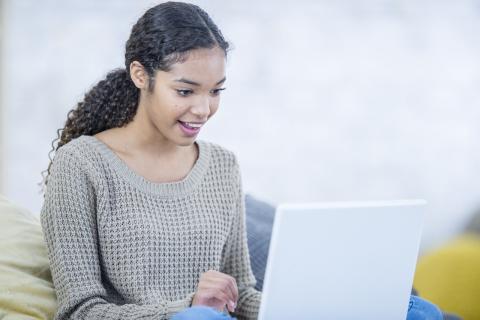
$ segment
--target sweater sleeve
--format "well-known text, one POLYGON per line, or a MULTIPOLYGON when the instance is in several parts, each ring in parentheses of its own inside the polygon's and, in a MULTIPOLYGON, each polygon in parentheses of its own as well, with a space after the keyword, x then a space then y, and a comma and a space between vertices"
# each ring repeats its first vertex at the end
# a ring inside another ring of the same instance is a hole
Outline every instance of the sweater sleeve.
POLYGON ((181 300, 175 301, 163 301, 156 305, 146 305, 126 304, 118 299, 114 299, 108 292, 102 281, 102 269, 100 264, 96 206, 96 195, 94 187, 88 174, 88 167, 74 151, 62 147, 57 152, 53 162, 41 214, 41 223, 45 236, 53 281, 58 300, 58 308, 55 319, 117 319, 168 319, 175 313, 190 306, 193 293, 181 300))
POLYGON ((232 226, 228 240, 224 250, 222 269, 221 271, 232 276, 236 279, 239 292, 239 297, 236 310, 234 314, 239 320, 248 319, 257 319, 261 298, 261 293, 254 289, 256 281, 251 268, 247 241, 245 215, 244 195, 242 187, 240 169, 237 161, 235 161, 233 172, 233 178, 235 181, 235 197, 234 216, 232 226))

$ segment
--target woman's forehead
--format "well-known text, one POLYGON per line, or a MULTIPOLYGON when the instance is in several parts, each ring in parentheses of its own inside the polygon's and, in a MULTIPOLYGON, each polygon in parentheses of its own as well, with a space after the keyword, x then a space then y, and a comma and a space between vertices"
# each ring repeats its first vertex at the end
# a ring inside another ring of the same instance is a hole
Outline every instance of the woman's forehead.
POLYGON ((226 57, 222 49, 218 48, 213 48, 211 49, 196 49, 189 52, 183 61, 173 64, 168 72, 167 72, 169 80, 188 79, 201 84, 216 83, 225 78, 226 57))

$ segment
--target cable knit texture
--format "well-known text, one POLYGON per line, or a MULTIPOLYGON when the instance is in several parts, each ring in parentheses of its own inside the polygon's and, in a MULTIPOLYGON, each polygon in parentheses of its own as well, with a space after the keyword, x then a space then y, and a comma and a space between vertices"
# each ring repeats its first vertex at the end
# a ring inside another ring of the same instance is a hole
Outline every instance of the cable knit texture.
POLYGON ((253 289, 255 280, 250 267, 246 235, 244 202, 238 163, 233 153, 213 143, 198 140, 199 156, 193 168, 182 181, 167 183, 154 183, 137 174, 106 145, 93 136, 82 136, 59 148, 55 156, 41 214, 41 220, 46 239, 53 280, 59 303, 56 319, 168 319, 174 314, 190 306, 201 274, 209 269, 224 272, 236 278, 240 297, 234 315, 240 319, 256 319, 260 302, 261 294, 253 289))

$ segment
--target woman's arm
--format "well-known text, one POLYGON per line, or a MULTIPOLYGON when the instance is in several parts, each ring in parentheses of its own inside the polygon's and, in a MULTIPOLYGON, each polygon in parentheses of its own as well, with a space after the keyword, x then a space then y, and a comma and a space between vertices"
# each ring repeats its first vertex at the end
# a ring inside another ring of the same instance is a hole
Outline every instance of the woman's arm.
POLYGON ((192 294, 181 300, 175 301, 164 301, 156 305, 146 305, 124 304, 118 296, 110 294, 103 283, 98 249, 99 245, 97 223, 96 198, 93 185, 88 176, 86 167, 80 156, 62 146, 57 152, 51 170, 41 214, 41 220, 47 245, 53 281, 58 299, 59 308, 57 312, 56 319, 157 319, 168 319, 175 313, 191 305, 192 294))
POLYGON ((232 178, 235 182, 235 189, 236 196, 232 228, 226 245, 224 251, 221 271, 232 276, 236 279, 238 287, 239 297, 234 315, 240 319, 257 319, 261 297, 261 293, 254 289, 256 280, 251 270, 248 248, 246 232, 244 196, 242 187, 240 170, 238 163, 235 158, 234 166, 232 174, 232 178))

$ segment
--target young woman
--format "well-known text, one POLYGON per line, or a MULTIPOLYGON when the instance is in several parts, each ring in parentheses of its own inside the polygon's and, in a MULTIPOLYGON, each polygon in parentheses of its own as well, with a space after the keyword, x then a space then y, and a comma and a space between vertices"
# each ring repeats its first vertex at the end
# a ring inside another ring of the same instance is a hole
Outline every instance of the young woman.
POLYGON ((225 80, 225 62, 228 46, 220 31, 207 14, 197 6, 185 3, 167 2, 149 9, 136 23, 126 44, 125 69, 114 70, 90 90, 69 114, 55 150, 55 157, 48 169, 45 198, 41 216, 59 306, 56 319, 167 319, 225 319, 229 312, 240 319, 256 319, 261 296, 254 288, 255 280, 250 267, 246 237, 243 196, 238 163, 233 153, 217 145, 195 139, 201 129, 216 112, 225 80))
POLYGON ((149 9, 136 23, 126 44, 125 68, 110 73, 87 93, 84 98, 69 115, 57 146, 54 160, 49 167, 41 219, 47 243, 53 278, 59 302, 57 319, 165 319, 190 306, 209 306, 221 311, 228 311, 243 319, 256 319, 261 294, 253 289, 255 281, 250 268, 244 220, 244 208, 238 163, 233 153, 214 144, 196 140, 198 133, 217 110, 225 81, 225 62, 228 46, 220 31, 207 14, 197 6, 185 3, 167 2, 149 9))

